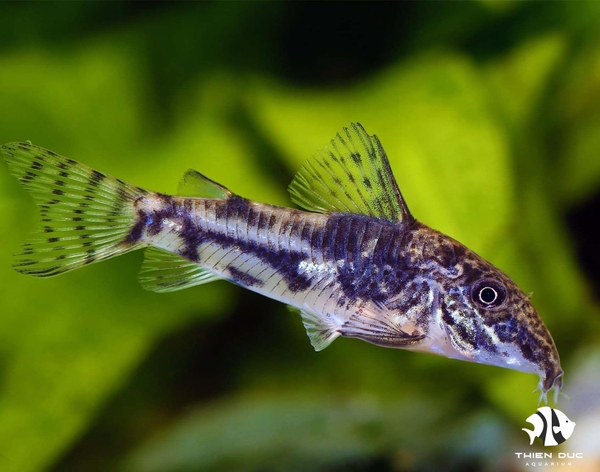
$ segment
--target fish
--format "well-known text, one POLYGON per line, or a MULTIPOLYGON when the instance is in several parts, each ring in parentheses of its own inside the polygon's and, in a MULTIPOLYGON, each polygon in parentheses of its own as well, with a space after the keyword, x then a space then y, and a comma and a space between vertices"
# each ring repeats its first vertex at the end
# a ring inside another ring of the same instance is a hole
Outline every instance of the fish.
POLYGON ((539 402, 548 403, 547 394, 553 389, 555 403, 562 386, 563 372, 553 338, 527 296, 507 275, 457 241, 414 219, 401 193, 380 140, 357 123, 350 124, 302 166, 289 186, 291 199, 301 210, 247 200, 191 168, 185 173, 175 196, 146 190, 28 142, 7 143, 1 147, 10 171, 32 195, 41 212, 41 226, 15 255, 14 268, 21 273, 39 277, 54 276, 139 249, 146 249, 138 280, 145 289, 157 292, 176 291, 222 279, 284 303, 299 313, 314 350, 323 350, 339 337, 355 338, 383 347, 404 349, 538 374, 539 402))
POLYGON ((576 423, 571 420, 560 410, 546 406, 538 408, 537 412, 528 417, 526 421, 534 426, 533 430, 522 428, 530 437, 530 445, 532 445, 536 437, 542 438, 544 446, 555 446, 561 444, 572 436, 576 423))

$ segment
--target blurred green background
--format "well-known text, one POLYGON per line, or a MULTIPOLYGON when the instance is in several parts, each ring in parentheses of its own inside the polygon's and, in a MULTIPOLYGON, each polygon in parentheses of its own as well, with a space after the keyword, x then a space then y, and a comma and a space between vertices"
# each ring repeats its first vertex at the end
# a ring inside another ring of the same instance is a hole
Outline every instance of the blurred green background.
MULTIPOLYGON (((143 187, 172 193, 184 171, 191 166, 247 198, 290 206, 286 188, 301 163, 353 120, 381 139, 408 204, 418 219, 460 240, 510 274, 532 298, 556 341, 565 371, 565 390, 573 399, 558 406, 579 425, 563 451, 585 451, 584 470, 600 470, 600 442, 580 431, 599 431, 600 417, 600 252, 597 229, 600 213, 600 2, 479 2, 317 3, 166 3, 108 2, 0 3, 0 143, 26 139, 143 187)), ((513 452, 536 450, 521 429, 537 407, 536 375, 377 347, 343 338, 321 353, 314 353, 299 319, 279 304, 223 282, 168 294, 145 293, 135 280, 143 255, 138 252, 53 279, 32 279, 11 270, 11 255, 39 220, 34 204, 4 167, 0 174, 0 471, 336 471, 523 470, 513 452)))

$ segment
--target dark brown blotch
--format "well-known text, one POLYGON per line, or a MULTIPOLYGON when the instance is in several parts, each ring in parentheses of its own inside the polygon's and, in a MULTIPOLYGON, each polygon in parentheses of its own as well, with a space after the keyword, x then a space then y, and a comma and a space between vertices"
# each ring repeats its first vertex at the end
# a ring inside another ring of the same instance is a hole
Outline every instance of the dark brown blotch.
POLYGON ((126 201, 129 199, 129 195, 127 191, 126 191, 124 187, 120 187, 117 189, 117 193, 121 201, 126 201))
POLYGON ((26 171, 21 179, 20 178, 21 182, 25 184, 35 179, 37 176, 36 174, 30 171, 26 171))
POLYGON ((35 252, 31 244, 24 244, 23 246, 22 255, 31 255, 35 253, 35 252))
MULTIPOLYGON (((13 267, 20 267, 33 265, 37 263, 37 261, 29 259, 26 259, 22 260, 17 263, 13 264, 13 267)), ((34 253, 26 253, 24 252, 20 254, 23 255, 29 255, 34 253)))
POLYGON ((105 174, 95 170, 93 170, 89 180, 89 185, 93 186, 97 186, 106 178, 105 174))
POLYGON ((86 258, 84 262, 84 264, 89 264, 95 261, 95 250, 91 248, 86 251, 86 258))
POLYGON ((240 285, 248 287, 261 287, 265 283, 261 280, 241 271, 234 267, 227 268, 231 278, 231 281, 240 285))

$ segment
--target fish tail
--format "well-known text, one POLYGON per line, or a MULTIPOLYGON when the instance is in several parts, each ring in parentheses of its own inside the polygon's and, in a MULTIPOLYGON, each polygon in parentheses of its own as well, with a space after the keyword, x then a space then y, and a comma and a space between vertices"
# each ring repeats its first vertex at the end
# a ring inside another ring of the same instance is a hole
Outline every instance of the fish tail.
POLYGON ((536 435, 534 431, 524 428, 521 429, 526 432, 529 435, 530 439, 530 445, 533 445, 534 440, 536 437, 536 435))
POLYGON ((40 209, 41 217, 41 228, 34 232, 22 247, 22 251, 15 255, 14 268, 22 273, 40 277, 54 276, 96 262, 120 255, 144 245, 140 238, 131 237, 137 222, 135 201, 149 192, 30 143, 10 143, 1 147, 10 171, 31 194, 40 209))

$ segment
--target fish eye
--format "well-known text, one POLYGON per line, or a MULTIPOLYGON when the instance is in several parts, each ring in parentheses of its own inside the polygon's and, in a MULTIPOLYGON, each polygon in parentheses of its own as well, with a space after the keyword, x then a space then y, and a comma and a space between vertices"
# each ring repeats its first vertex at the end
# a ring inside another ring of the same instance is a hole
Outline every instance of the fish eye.
POLYGON ((485 287, 479 291, 479 297, 480 301, 486 304, 490 304, 494 302, 497 298, 498 297, 498 293, 491 287, 485 287))
POLYGON ((503 303, 506 297, 506 287, 501 283, 492 279, 482 279, 475 283, 472 288, 471 297, 474 303, 485 309, 490 309, 499 308, 503 303))

